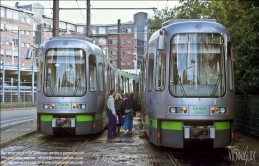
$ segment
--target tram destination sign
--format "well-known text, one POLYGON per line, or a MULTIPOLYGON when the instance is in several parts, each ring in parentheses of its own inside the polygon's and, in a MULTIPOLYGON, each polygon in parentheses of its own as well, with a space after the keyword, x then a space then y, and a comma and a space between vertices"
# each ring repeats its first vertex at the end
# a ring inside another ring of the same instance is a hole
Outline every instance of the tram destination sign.
POLYGON ((189 106, 190 115, 196 115, 200 116, 205 115, 209 115, 209 107, 207 106, 189 106))
POLYGON ((58 110, 70 110, 71 108, 71 103, 58 103, 57 106, 58 110))

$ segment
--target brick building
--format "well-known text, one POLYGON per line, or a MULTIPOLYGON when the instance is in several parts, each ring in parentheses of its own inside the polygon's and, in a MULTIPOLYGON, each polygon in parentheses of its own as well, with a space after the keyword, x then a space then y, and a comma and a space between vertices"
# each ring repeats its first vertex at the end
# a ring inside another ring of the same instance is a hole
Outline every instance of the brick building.
POLYGON ((22 12, 16 8, 4 5, 1 5, 1 46, 1 59, 5 59, 5 61, 6 65, 11 64, 17 65, 18 61, 18 29, 20 33, 20 57, 21 66, 24 65, 24 66, 32 64, 32 60, 25 60, 25 57, 26 51, 34 41, 33 36, 34 38, 35 34, 33 30, 33 21, 31 17, 33 16, 33 12, 27 11, 22 12), (13 42, 13 47, 12 45, 13 42))

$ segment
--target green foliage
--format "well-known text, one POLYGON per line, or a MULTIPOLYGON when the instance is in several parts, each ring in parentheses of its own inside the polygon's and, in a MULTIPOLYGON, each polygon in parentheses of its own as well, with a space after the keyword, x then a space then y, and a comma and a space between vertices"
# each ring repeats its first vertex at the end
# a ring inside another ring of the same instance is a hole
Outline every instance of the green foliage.
POLYGON ((198 0, 181 0, 178 2, 182 5, 172 8, 165 8, 160 11, 156 11, 154 17, 149 19, 148 22, 150 25, 151 29, 157 29, 161 28, 162 23, 168 20, 173 19, 216 19, 220 23, 226 27, 229 31, 231 35, 232 46, 235 57, 234 67, 235 71, 235 88, 237 94, 254 95, 258 95, 259 93, 259 47, 259 1, 255 0, 246 1, 244 0, 231 0, 233 1, 219 0, 206 1, 198 0))

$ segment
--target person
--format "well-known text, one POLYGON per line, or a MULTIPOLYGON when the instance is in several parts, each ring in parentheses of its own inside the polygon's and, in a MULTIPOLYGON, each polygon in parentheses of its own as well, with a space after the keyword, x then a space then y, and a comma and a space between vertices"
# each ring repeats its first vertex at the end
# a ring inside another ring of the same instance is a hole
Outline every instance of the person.
POLYGON ((132 133, 133 123, 133 118, 135 115, 135 111, 133 107, 134 107, 134 101, 135 103, 134 98, 134 92, 131 92, 129 95, 129 101, 130 99, 132 104, 131 105, 130 111, 131 109, 130 116, 130 126, 129 133, 132 133))
POLYGON ((124 105, 124 101, 123 101, 121 96, 118 92, 115 96, 115 108, 118 119, 117 125, 118 127, 118 132, 117 130, 118 135, 120 133, 120 129, 123 124, 122 113, 124 105))
POLYGON ((114 98, 116 94, 115 90, 110 90, 110 95, 107 102, 107 114, 109 119, 108 130, 108 138, 111 138, 119 136, 116 133, 116 117, 117 117, 115 109, 115 103, 114 98))
POLYGON ((125 118, 125 134, 133 132, 132 131, 132 123, 131 119, 134 118, 130 116, 132 116, 132 99, 131 101, 130 97, 128 93, 125 93, 125 97, 124 102, 125 100, 124 108, 123 110, 125 118))

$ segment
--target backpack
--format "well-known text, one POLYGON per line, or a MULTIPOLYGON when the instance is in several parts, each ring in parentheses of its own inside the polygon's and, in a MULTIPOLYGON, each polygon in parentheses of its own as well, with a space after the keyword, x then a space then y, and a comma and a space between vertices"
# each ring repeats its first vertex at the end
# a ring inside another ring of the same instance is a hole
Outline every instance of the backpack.
POLYGON ((115 106, 115 110, 118 112, 122 112, 124 107, 124 101, 122 100, 117 100, 115 106))

